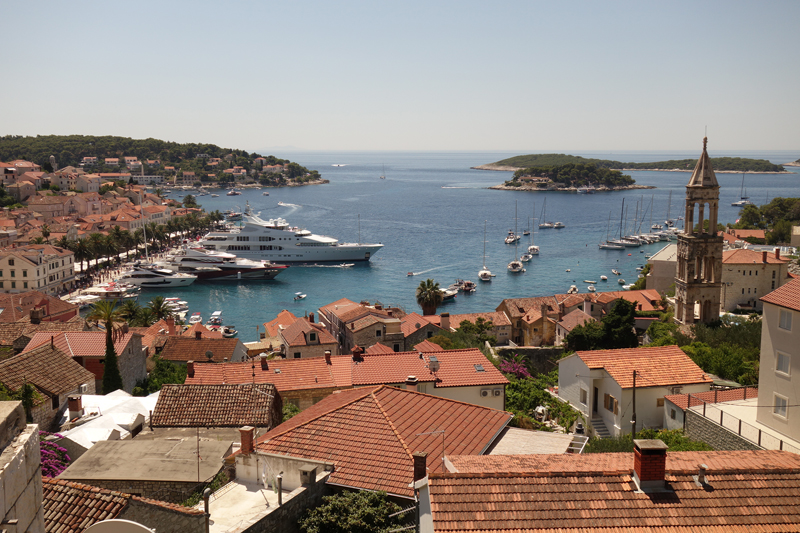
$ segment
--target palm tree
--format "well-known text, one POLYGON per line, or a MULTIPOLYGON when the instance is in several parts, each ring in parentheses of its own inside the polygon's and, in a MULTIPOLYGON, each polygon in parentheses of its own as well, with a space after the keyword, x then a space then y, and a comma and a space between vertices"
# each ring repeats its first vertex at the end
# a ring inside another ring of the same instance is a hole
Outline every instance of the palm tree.
POLYGON ((155 322, 156 321, 168 318, 172 316, 173 312, 164 297, 159 295, 153 298, 145 308, 150 312, 155 322))
POLYGON ((102 248, 104 253, 108 258, 110 263, 115 260, 120 248, 118 241, 110 234, 104 236, 102 240, 102 248))
POLYGON ((443 298, 439 284, 430 278, 420 283, 416 290, 416 301, 423 311, 423 315, 434 315, 438 306, 442 303, 443 298))
POLYGON ((89 247, 90 253, 87 259, 95 258, 95 265, 99 267, 99 260, 104 254, 104 235, 100 233, 93 233, 88 236, 89 243, 89 247))
POLYGON ((85 270, 83 266, 83 262, 91 257, 90 245, 85 238, 76 240, 73 246, 73 251, 75 255, 75 259, 80 262, 81 266, 81 270, 85 272, 85 270))
POLYGON ((35 237, 30 240, 30 244, 45 244, 45 241, 43 237, 41 236, 37 236, 39 237, 35 237))
POLYGON ((130 299, 124 301, 122 305, 118 309, 120 316, 126 320, 131 325, 137 324, 142 312, 142 308, 137 301, 130 299))
POLYGON ((131 235, 132 239, 132 243, 133 247, 137 250, 136 256, 138 257, 139 252, 139 248, 144 242, 144 236, 142 228, 137 228, 131 235))
POLYGON ((74 250, 72 250, 72 241, 71 241, 64 235, 55 241, 55 245, 60 248, 69 249, 74 252, 74 250))
POLYGON ((116 390, 123 388, 122 378, 120 374, 117 362, 117 355, 114 347, 115 325, 121 323, 121 317, 119 312, 116 308, 116 302, 108 300, 101 300, 92 305, 91 309, 86 318, 87 321, 104 322, 106 333, 106 347, 103 380, 103 394, 107 394, 116 390))
POLYGON ((41 230, 42 236, 45 242, 49 243, 49 237, 51 233, 51 232, 50 228, 48 224, 44 224, 41 228, 41 230))

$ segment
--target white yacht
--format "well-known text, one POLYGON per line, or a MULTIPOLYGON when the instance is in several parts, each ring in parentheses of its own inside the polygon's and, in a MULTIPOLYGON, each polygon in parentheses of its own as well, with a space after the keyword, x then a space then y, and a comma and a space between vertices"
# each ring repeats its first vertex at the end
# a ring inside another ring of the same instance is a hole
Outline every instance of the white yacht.
POLYGON ((382 248, 383 244, 340 243, 336 238, 313 234, 305 229, 290 226, 286 220, 279 218, 265 220, 252 213, 249 203, 243 215, 244 226, 226 230, 209 232, 199 243, 208 250, 232 253, 239 257, 259 260, 264 259, 282 263, 303 263, 368 261, 378 251, 382 248))
POLYGON ((493 275, 490 270, 486 266, 486 259, 485 261, 486 253, 486 220, 485 222, 484 237, 483 246, 483 267, 478 274, 478 278, 482 281, 487 282, 492 280, 493 275))
POLYGON ((187 287, 193 283, 197 278, 197 276, 183 273, 176 273, 170 270, 157 267, 153 265, 147 265, 135 264, 132 269, 122 274, 118 281, 143 288, 174 288, 187 287))
POLYGON ((189 273, 197 276, 199 280, 235 280, 246 279, 271 280, 288 267, 263 260, 252 260, 238 257, 230 253, 213 251, 198 247, 185 246, 167 259, 166 265, 174 271, 189 273))

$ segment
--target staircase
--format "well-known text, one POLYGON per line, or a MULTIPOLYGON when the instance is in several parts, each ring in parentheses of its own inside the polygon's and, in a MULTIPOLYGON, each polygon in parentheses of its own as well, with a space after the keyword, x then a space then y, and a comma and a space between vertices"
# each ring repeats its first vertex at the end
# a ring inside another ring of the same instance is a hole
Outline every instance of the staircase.
POLYGON ((611 438, 611 434, 605 424, 603 420, 600 416, 593 416, 591 422, 593 428, 596 435, 600 438, 611 438))

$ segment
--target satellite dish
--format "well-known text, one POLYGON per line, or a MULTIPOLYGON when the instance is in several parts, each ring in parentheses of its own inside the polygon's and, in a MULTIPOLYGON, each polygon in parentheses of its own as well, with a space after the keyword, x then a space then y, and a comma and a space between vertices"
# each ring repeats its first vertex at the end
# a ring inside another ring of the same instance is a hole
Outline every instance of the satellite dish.
POLYGON ((205 354, 209 361, 212 360, 214 355, 212 351, 211 350, 207 350, 205 354))
POLYGON ((109 519, 98 522, 86 529, 83 533, 155 533, 155 530, 146 527, 138 523, 121 519, 109 519))

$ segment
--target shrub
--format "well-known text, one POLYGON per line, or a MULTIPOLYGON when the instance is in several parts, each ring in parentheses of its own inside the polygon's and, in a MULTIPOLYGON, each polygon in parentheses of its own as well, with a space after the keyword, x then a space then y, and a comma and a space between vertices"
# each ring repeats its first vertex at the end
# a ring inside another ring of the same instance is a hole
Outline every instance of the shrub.
POLYGON ((67 454, 67 450, 50 440, 44 440, 48 437, 65 438, 61 434, 39 431, 40 441, 40 454, 42 471, 42 475, 48 477, 55 477, 65 471, 69 464, 71 459, 67 454))

